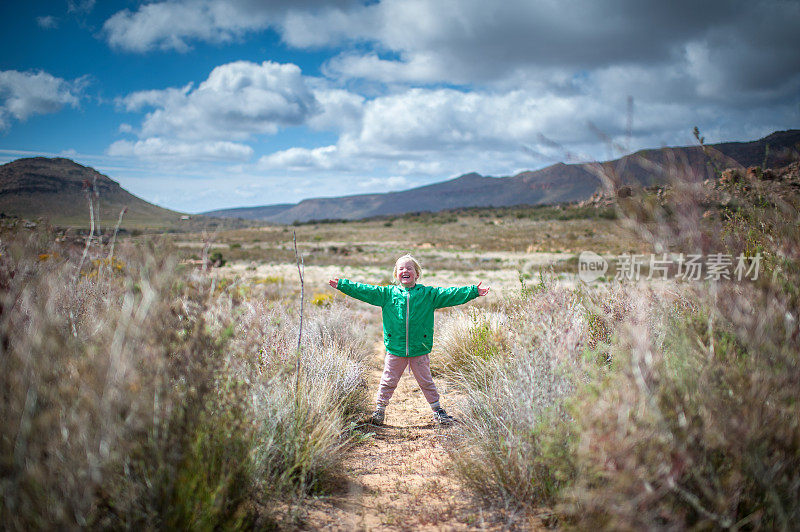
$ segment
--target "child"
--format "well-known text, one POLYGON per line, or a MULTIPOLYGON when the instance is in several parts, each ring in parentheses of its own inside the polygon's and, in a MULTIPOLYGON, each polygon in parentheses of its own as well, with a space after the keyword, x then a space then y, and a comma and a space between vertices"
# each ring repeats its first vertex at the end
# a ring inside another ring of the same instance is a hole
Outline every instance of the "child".
POLYGON ((439 404, 439 395, 431 376, 429 357, 433 342, 434 309, 462 304, 488 293, 489 288, 480 288, 480 282, 476 285, 453 288, 441 288, 426 286, 416 283, 421 274, 421 267, 417 260, 408 254, 396 260, 393 275, 396 285, 386 286, 369 285, 336 278, 328 281, 331 286, 359 300, 381 307, 386 351, 384 369, 377 395, 377 407, 370 420, 377 425, 382 425, 386 407, 406 366, 410 364, 411 370, 433 411, 435 421, 441 424, 451 424, 453 420, 439 404))

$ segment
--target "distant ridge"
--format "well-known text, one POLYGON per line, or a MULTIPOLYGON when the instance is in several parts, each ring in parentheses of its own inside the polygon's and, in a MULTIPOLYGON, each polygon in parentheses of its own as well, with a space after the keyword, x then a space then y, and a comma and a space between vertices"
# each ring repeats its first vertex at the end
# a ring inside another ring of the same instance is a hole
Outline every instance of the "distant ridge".
POLYGON ((126 207, 125 225, 158 228, 170 227, 180 222, 183 214, 156 206, 137 197, 122 188, 117 182, 89 167, 83 166, 69 159, 36 157, 16 160, 0 166, 0 214, 32 219, 45 218, 56 224, 86 227, 89 221, 88 199, 85 189, 94 187, 99 196, 100 218, 102 226, 114 226, 122 209, 126 207))
MULTIPOLYGON (((350 220, 383 215, 391 215, 422 211, 436 211, 464 207, 496 207, 520 205, 537 205, 579 201, 587 199, 602 186, 595 174, 588 169, 586 164, 569 164, 560 163, 535 171, 527 171, 508 177, 486 177, 476 173, 468 173, 450 180, 407 190, 377 194, 366 194, 329 198, 306 199, 296 204, 287 204, 217 210, 203 213, 222 217, 234 217, 278 223, 306 222, 311 220, 342 219, 350 220)), ((703 178, 715 176, 708 157, 700 146, 690 146, 642 150, 611 161, 600 163, 605 170, 619 173, 628 184, 654 185, 664 178, 650 170, 651 164, 666 166, 674 162, 689 166, 703 178)), ((800 130, 778 131, 757 141, 723 143, 705 146, 719 167, 763 165, 766 161, 767 166, 781 165, 797 155, 800 142, 800 130)))
POLYGON ((244 207, 221 209, 204 212, 203 215, 225 218, 239 218, 253 220, 261 220, 278 214, 295 206, 296 204, 287 203, 289 204, 277 204, 264 206, 244 207))

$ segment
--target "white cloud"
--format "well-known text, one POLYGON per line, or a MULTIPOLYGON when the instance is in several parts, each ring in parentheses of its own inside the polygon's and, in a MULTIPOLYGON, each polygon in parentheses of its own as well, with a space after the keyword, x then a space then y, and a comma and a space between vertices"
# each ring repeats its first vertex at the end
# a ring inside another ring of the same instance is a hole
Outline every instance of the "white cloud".
MULTIPOLYGON (((432 83, 442 81, 444 66, 440 64, 439 59, 435 54, 420 53, 415 55, 407 61, 382 59, 376 53, 372 52, 365 54, 347 52, 334 57, 324 65, 323 70, 329 76, 340 79, 356 79, 360 78, 378 81, 384 83, 432 83)), ((452 79, 452 81, 463 81, 463 79, 452 79)))
POLYGON ((113 47, 135 52, 144 52, 154 49, 172 49, 185 52, 190 49, 189 41, 196 40, 216 42, 227 42, 246 31, 263 27, 266 23, 266 19, 262 13, 236 10, 231 3, 197 0, 180 2, 155 2, 141 6, 138 11, 132 12, 126 9, 115 14, 106 21, 103 28, 109 42, 113 47))
POLYGON ((501 94, 474 92, 469 93, 448 89, 413 89, 405 92, 380 97, 365 102, 357 120, 348 121, 342 128, 337 144, 318 148, 291 148, 260 157, 258 167, 264 170, 311 171, 331 171, 347 173, 373 173, 377 171, 398 175, 445 174, 471 170, 475 164, 502 160, 501 167, 508 168, 508 162, 524 157, 523 145, 534 143, 541 132, 587 135, 585 119, 577 125, 564 123, 569 117, 581 114, 601 120, 609 110, 589 101, 534 95, 523 91, 501 94))
POLYGON ((21 72, 13 70, 0 71, 0 130, 9 128, 12 118, 22 121, 33 115, 55 113, 65 106, 78 107, 83 90, 87 83, 85 78, 69 81, 53 76, 46 72, 21 72))
POLYGON ((800 63, 799 3, 771 0, 753 3, 742 0, 711 0, 705 3, 628 0, 571 0, 565 3, 512 0, 490 3, 480 0, 384 0, 347 9, 297 10, 288 15, 280 29, 286 43, 300 47, 339 46, 353 41, 371 45, 346 50, 329 61, 323 71, 344 81, 357 78, 387 83, 444 83, 500 85, 519 79, 554 87, 575 76, 613 67, 655 67, 682 71, 696 97, 729 98, 731 94, 745 94, 753 98, 786 97, 797 92, 800 63), (707 76, 690 76, 703 71, 707 76))
POLYGON ((566 4, 512 0, 487 4, 481 0, 385 0, 348 10, 296 11, 288 17, 282 29, 285 41, 296 46, 334 45, 350 40, 374 42, 378 48, 395 52, 400 60, 380 60, 371 51, 360 57, 349 53, 331 63, 330 68, 347 74, 382 80, 392 77, 397 81, 485 82, 507 77, 520 68, 566 67, 584 68, 617 62, 662 61, 670 57, 674 37, 699 33, 706 22, 703 10, 680 4, 664 9, 655 2, 632 2, 621 0, 599 4, 590 0, 574 0, 566 4))
POLYGON ((183 142, 155 137, 134 142, 123 140, 114 142, 107 150, 108 155, 118 157, 136 157, 144 160, 180 163, 200 161, 246 161, 252 157, 253 153, 252 148, 246 145, 224 141, 192 142, 183 142))
POLYGON ((561 83, 566 79, 610 67, 650 66, 679 67, 685 72, 697 71, 706 59, 716 83, 690 75, 686 80, 696 84, 699 98, 710 92, 721 98, 734 91, 748 91, 757 96, 784 96, 797 87, 800 39, 796 29, 800 23, 800 3, 781 0, 709 0, 705 2, 642 0, 570 0, 565 3, 523 0, 508 0, 488 3, 483 0, 381 0, 373 2, 310 0, 174 0, 147 3, 134 10, 120 11, 107 20, 103 29, 111 46, 138 53, 156 49, 189 50, 193 41, 226 42, 254 31, 274 28, 290 46, 335 48, 359 42, 358 52, 348 48, 323 67, 327 74, 347 80, 358 78, 387 83, 447 83, 495 85, 521 78, 541 84, 561 83), (692 55, 707 49, 706 57, 692 55))
POLYGON ((261 64, 240 61, 216 67, 205 81, 193 89, 190 84, 183 88, 137 92, 122 99, 120 103, 129 111, 136 111, 148 106, 157 107, 145 117, 141 130, 142 137, 172 137, 187 140, 228 139, 244 140, 256 134, 274 134, 282 127, 301 125, 318 112, 318 103, 297 66, 292 64, 279 64, 266 61, 261 64))
POLYGON ((147 107, 156 107, 179 106, 185 101, 187 94, 191 91, 193 84, 190 83, 181 88, 170 88, 162 90, 148 90, 135 92, 117 100, 117 105, 129 112, 137 112, 147 107))
POLYGON ((276 152, 260 158, 257 165, 259 168, 267 170, 283 170, 296 171, 345 169, 341 164, 339 153, 339 149, 335 146, 326 146, 312 149, 302 148, 292 148, 276 152))
POLYGON ((55 29, 58 25, 58 19, 53 16, 41 16, 36 18, 37 25, 44 29, 55 29))
POLYGON ((413 89, 406 92, 374 99, 366 105, 362 129, 358 132, 357 143, 375 152, 386 153, 398 152, 429 153, 453 150, 472 150, 517 151, 522 144, 531 142, 542 132, 569 131, 574 134, 575 127, 570 123, 579 120, 580 128, 585 128, 586 120, 605 118, 606 111, 602 104, 585 97, 563 97, 545 94, 541 95, 519 90, 506 93, 466 92, 447 89, 413 89))
POLYGON ((272 26, 280 26, 287 15, 293 10, 315 9, 320 6, 342 5, 353 4, 354 0, 271 0, 267 2, 260 0, 172 0, 168 1, 146 3, 134 11, 126 9, 112 15, 104 24, 103 31, 110 45, 116 48, 131 52, 145 52, 157 49, 184 52, 190 50, 192 42, 199 41, 220 43, 232 41, 247 33, 266 29, 272 26))
MULTIPOLYGON (((288 12, 282 22, 280 29, 286 42, 292 46, 301 47, 315 47, 335 45, 348 40, 376 40, 379 36, 378 32, 384 23, 381 12, 382 8, 381 3, 365 6, 359 3, 353 3, 342 7, 330 6, 325 9, 311 10, 293 10, 288 12)), ((410 10, 415 7, 409 6, 410 10)))
POLYGON ((494 175, 503 175, 526 168, 533 168, 565 159, 612 158, 621 155, 611 148, 609 142, 625 145, 631 149, 690 140, 690 124, 712 122, 716 107, 689 109, 678 103, 665 103, 659 99, 634 101, 634 128, 628 138, 627 100, 623 88, 633 73, 612 69, 591 80, 594 93, 558 95, 521 90, 506 92, 473 91, 469 92, 447 89, 413 89, 364 101, 359 120, 352 120, 342 129, 336 144, 318 148, 291 148, 260 157, 256 167, 264 171, 286 171, 295 173, 322 172, 332 175, 437 176, 442 178, 473 170, 494 175))
POLYGON ((465 168, 472 170, 477 169, 477 165, 469 166, 465 166, 464 163, 475 163, 477 158, 462 160, 460 164, 452 164, 456 162, 451 159, 433 159, 427 158, 421 160, 403 159, 399 160, 396 165, 399 173, 406 175, 433 176, 449 176, 455 173, 466 171, 465 168))
POLYGON ((399 190, 410 187, 410 181, 404 176, 389 176, 391 177, 381 178, 375 177, 358 183, 358 186, 362 188, 368 188, 374 190, 383 190, 388 191, 399 190))
POLYGON ((481 0, 383 0, 368 2, 221 0, 178 0, 148 3, 116 14, 106 22, 105 33, 112 46, 130 51, 161 49, 187 50, 197 41, 225 42, 268 27, 277 30, 287 45, 303 48, 323 47, 334 55, 321 68, 323 78, 304 77, 296 65, 240 62, 218 66, 205 81, 167 89, 137 92, 117 101, 128 112, 147 112, 140 125, 120 131, 139 134, 139 142, 119 141, 110 151, 141 157, 196 158, 243 161, 242 169, 274 176, 351 177, 385 179, 446 177, 473 170, 498 175, 557 161, 574 152, 586 157, 611 158, 610 142, 624 142, 630 149, 691 141, 688 134, 694 124, 709 132, 723 132, 722 123, 760 133, 796 122, 800 77, 799 3, 773 1, 711 0, 705 3, 628 0, 545 2, 522 0, 488 3, 481 0), (338 138, 325 137, 317 148, 308 140, 263 156, 247 145, 297 125, 311 134, 333 132, 338 138), (627 97, 633 98, 633 128, 628 139, 627 97))
POLYGON ((366 100, 363 96, 341 89, 327 89, 324 84, 314 83, 322 86, 312 92, 318 104, 319 112, 309 116, 307 123, 311 127, 317 130, 330 131, 348 131, 360 127, 364 104, 366 100))

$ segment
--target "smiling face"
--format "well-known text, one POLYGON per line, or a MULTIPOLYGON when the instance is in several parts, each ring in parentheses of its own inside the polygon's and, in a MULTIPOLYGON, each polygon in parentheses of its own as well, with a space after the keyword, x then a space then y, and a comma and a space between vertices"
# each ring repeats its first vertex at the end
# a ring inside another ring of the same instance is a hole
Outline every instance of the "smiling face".
POLYGON ((412 259, 403 258, 401 257, 397 262, 394 269, 396 278, 399 283, 408 288, 413 287, 419 277, 418 267, 412 259))

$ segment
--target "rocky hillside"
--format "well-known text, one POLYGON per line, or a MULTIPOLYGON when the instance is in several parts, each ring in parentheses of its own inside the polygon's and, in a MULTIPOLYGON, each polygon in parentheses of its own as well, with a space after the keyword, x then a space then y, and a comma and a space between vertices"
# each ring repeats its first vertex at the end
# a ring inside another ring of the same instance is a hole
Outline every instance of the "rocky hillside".
POLYGON ((114 226, 122 209, 127 208, 124 218, 127 226, 139 226, 157 228, 171 227, 181 221, 182 213, 162 208, 147 202, 133 195, 121 187, 117 182, 89 167, 83 166, 69 159, 36 157, 21 159, 0 166, 0 214, 31 219, 44 218, 55 224, 64 225, 87 226, 89 221, 89 194, 94 192, 96 203, 100 207, 99 219, 102 226, 114 226))

